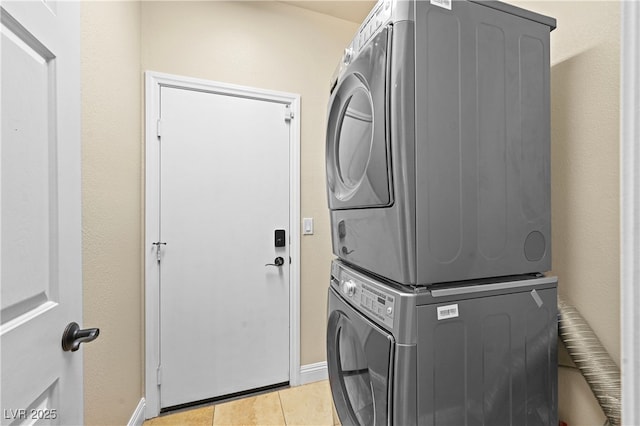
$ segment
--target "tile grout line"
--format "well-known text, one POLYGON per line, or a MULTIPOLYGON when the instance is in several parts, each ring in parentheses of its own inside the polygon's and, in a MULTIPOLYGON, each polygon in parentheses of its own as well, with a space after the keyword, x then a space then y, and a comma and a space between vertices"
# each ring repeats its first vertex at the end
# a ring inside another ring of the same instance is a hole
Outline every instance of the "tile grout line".
POLYGON ((213 426, 214 424, 215 415, 216 411, 216 405, 214 404, 212 405, 213 411, 212 409, 211 425, 209 426, 213 426))
POLYGON ((277 391, 278 398, 282 415, 283 417, 284 424, 285 426, 287 425, 287 421, 282 402, 281 395, 281 391, 277 391))

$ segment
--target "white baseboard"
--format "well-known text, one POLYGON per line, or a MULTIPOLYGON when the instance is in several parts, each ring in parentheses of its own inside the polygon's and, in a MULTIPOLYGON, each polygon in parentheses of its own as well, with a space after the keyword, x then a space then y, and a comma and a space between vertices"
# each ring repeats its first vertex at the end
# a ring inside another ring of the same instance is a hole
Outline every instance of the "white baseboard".
POLYGON ((326 361, 312 364, 302 365, 300 371, 300 385, 302 385, 314 382, 328 379, 328 374, 327 365, 326 361))
POLYGON ((127 425, 128 426, 141 426, 145 419, 145 399, 143 396, 139 402, 127 425))

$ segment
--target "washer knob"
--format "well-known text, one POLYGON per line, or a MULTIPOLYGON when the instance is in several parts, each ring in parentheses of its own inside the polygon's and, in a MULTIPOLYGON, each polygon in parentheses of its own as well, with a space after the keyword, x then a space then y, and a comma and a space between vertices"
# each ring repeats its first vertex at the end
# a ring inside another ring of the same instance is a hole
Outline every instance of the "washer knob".
POLYGON ((356 284, 352 281, 354 280, 349 280, 347 281, 343 281, 341 287, 343 293, 351 298, 354 294, 356 289, 356 284))

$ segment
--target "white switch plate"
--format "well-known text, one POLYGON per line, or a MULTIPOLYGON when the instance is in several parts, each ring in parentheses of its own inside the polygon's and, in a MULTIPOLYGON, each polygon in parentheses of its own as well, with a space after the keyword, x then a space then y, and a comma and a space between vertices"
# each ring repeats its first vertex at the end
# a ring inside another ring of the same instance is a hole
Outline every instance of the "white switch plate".
POLYGON ((313 233, 313 218, 303 218, 303 235, 312 235, 313 233))

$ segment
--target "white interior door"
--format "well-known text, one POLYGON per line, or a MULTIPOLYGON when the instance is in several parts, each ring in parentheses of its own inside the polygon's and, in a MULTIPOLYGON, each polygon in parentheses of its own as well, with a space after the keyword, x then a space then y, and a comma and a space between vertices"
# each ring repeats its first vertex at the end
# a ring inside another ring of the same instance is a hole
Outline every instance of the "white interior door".
POLYGON ((250 97, 163 86, 160 91, 160 227, 158 236, 160 291, 160 404, 164 408, 289 381, 289 122, 286 118, 287 105, 250 97), (283 230, 286 236, 282 247, 275 247, 275 229, 283 230), (284 261, 280 266, 269 265, 279 257, 284 261))
POLYGON ((67 324, 82 319, 81 272, 80 115, 79 4, 74 2, 39 1, 23 2, 3 1, 1 7, 1 224, 1 323, 0 327, 1 371, 0 421, 4 424, 83 424, 82 377, 82 352, 62 352, 61 338, 67 324))

